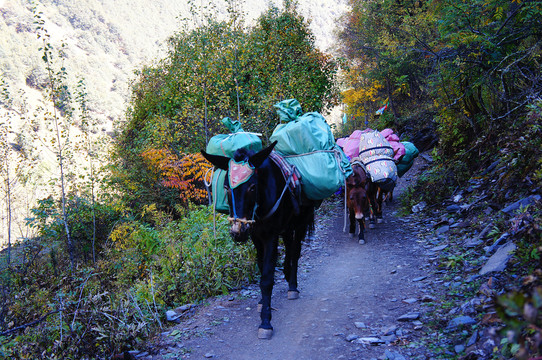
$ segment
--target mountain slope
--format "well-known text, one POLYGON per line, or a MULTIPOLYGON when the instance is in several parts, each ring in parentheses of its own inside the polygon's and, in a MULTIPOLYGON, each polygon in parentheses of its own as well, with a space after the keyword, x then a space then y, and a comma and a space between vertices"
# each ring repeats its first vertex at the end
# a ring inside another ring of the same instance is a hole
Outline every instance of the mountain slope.
MULTIPOLYGON (((51 35, 50 42, 58 49, 63 42, 66 46, 66 68, 74 83, 80 78, 84 78, 87 85, 92 114, 102 122, 102 131, 111 130, 113 120, 122 118, 129 95, 129 86, 135 70, 165 55, 167 49, 166 40, 188 22, 183 20, 192 17, 188 3, 174 0, 159 0, 151 2, 139 0, 132 1, 122 0, 113 1, 95 0, 44 0, 39 2, 38 9, 42 14, 47 31, 51 35)), ((39 48, 41 44, 36 35, 31 2, 23 0, 0 0, 0 72, 11 88, 24 90, 31 104, 39 103, 40 94, 34 91, 46 82, 46 76, 39 48)), ((313 1, 303 0, 299 2, 300 12, 311 21, 311 27, 316 37, 317 45, 326 52, 333 44, 333 31, 337 18, 346 10, 346 1, 338 0, 331 2, 323 0, 313 1)), ((252 21, 271 5, 280 6, 280 0, 259 0, 243 4, 247 22, 252 21)), ((201 1, 194 5, 204 7, 218 19, 227 18, 226 1, 215 0, 215 4, 201 1)))

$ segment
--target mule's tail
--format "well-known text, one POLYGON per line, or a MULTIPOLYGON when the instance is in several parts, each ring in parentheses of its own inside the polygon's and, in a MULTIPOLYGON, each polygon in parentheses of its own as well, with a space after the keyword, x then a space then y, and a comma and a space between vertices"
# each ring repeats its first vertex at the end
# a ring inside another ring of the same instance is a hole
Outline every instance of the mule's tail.
POLYGON ((303 227, 302 231, 306 234, 306 238, 312 238, 315 228, 315 206, 305 206, 301 211, 302 223, 303 227))

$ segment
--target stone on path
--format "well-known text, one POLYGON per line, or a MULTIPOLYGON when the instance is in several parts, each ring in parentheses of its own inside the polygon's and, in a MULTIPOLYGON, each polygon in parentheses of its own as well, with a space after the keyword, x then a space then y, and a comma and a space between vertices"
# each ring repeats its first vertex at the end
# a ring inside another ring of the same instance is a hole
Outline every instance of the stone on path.
POLYGON ((458 317, 453 319, 448 323, 447 328, 449 330, 457 328, 458 326, 465 325, 472 325, 476 324, 476 320, 468 316, 460 316, 458 317))
POLYGON ((408 360, 404 356, 398 353, 387 350, 385 352, 385 360, 408 360))
POLYGON ((361 344, 366 344, 375 345, 384 344, 385 342, 385 341, 379 338, 375 337, 364 337, 362 338, 358 338, 358 339, 354 341, 361 344))
POLYGON ((516 250, 516 245, 512 242, 508 242, 497 250, 488 260, 482 268, 479 273, 480 275, 484 275, 491 272, 501 272, 505 269, 508 262, 511 257, 511 253, 516 250))
POLYGON ((514 212, 522 207, 525 207, 535 202, 536 201, 540 201, 542 196, 538 195, 531 195, 512 204, 501 210, 501 211, 510 215, 514 213, 514 212))
POLYGON ((408 313, 401 316, 396 320, 400 321, 411 321, 416 320, 420 317, 420 313, 416 312, 412 312, 414 313, 408 313))
POLYGON ((356 328, 361 329, 367 328, 366 327, 365 323, 361 322, 355 322, 354 324, 356 328))
POLYGON ((351 342, 357 339, 358 337, 358 336, 354 334, 351 334, 346 337, 346 341, 351 342))

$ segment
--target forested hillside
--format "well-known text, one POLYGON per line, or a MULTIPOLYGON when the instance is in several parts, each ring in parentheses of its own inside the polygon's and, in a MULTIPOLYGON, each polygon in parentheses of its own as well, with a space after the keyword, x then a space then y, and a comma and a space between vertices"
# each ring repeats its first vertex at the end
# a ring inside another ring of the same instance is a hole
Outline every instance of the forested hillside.
MULTIPOLYGON (((21 1, 5 0, 0 3, 0 75, 5 106, 0 107, 0 116, 9 120, 6 124, 6 141, 15 144, 17 151, 9 153, 14 164, 18 163, 24 176, 19 178, 11 189, 11 209, 9 218, 14 238, 27 237, 30 232, 23 219, 30 217, 29 209, 36 205, 37 200, 61 189, 50 185, 50 179, 58 176, 58 166, 55 160, 56 149, 51 149, 52 133, 44 121, 48 112, 52 112, 51 103, 47 97, 51 79, 43 60, 45 43, 52 48, 50 54, 56 73, 63 69, 61 86, 68 86, 58 100, 71 96, 75 113, 65 125, 69 130, 70 158, 79 163, 86 157, 83 143, 86 136, 101 144, 93 149, 100 152, 99 156, 107 157, 107 144, 115 132, 115 124, 125 121, 132 85, 137 77, 135 72, 160 61, 168 52, 168 39, 178 31, 192 29, 205 22, 204 17, 211 14, 216 19, 227 19, 230 11, 239 11, 239 26, 250 26, 266 7, 274 4, 281 6, 282 0, 252 2, 219 0, 207 2, 162 0, 153 2, 103 2, 92 0, 74 2, 69 0, 33 2, 29 0, 21 1), (37 29, 39 21, 43 22, 41 36, 37 29), (83 111, 75 101, 84 101, 83 111), (23 159, 16 156, 24 153, 23 159), (81 111, 87 112, 83 117, 81 111)), ((335 19, 344 12, 346 2, 300 1, 299 10, 307 19, 307 26, 314 34, 315 45, 326 52, 335 45, 333 33, 335 19)), ((5 207, 0 207, 1 228, 0 235, 0 247, 5 247, 8 241, 7 227, 8 217, 5 207)), ((69 177, 77 184, 77 177, 88 175, 87 166, 68 166, 69 177)))
MULTIPOLYGON (((491 223, 490 239, 507 234, 517 242, 517 273, 499 294, 501 331, 512 334, 495 352, 500 358, 541 356, 540 205, 542 154, 542 88, 540 67, 542 6, 539 1, 475 0, 453 1, 350 0, 347 13, 336 24, 336 50, 332 55, 318 46, 313 28, 296 1, 284 1, 281 7, 270 6, 249 22, 242 1, 227 1, 221 18, 216 8, 193 3, 188 12, 192 26, 179 26, 168 38, 164 51, 152 61, 137 68, 122 112, 126 116, 103 138, 103 120, 96 115, 93 88, 114 90, 115 85, 96 84, 65 66, 68 59, 85 56, 84 49, 72 50, 70 41, 58 43, 51 29, 56 21, 36 7, 22 29, 38 38, 39 61, 25 82, 45 96, 36 107, 27 107, 26 96, 9 84, 13 77, 2 75, 0 103, 4 114, 0 123, 1 197, 8 246, 2 253, 0 284, 0 355, 9 358, 106 358, 133 349, 165 326, 165 310, 237 289, 255 279, 254 248, 231 243, 227 218, 209 208, 205 184, 210 166, 199 154, 213 135, 227 132, 221 121, 225 118, 240 121, 244 130, 260 134, 265 144, 278 121, 274 103, 296 97, 304 111, 326 112, 337 105, 345 109, 345 121, 334 129, 336 137, 348 135, 356 129, 389 127, 432 157, 433 165, 404 196, 404 211, 411 211, 413 204, 430 211, 450 204, 450 199, 473 199, 497 210, 521 200, 523 205, 511 220, 500 212, 478 212, 474 205, 456 211, 491 223), (35 143, 49 150, 49 165, 55 169, 53 178, 39 179, 35 169, 45 165, 35 143), (26 205, 23 237, 14 236, 15 201, 26 205), (14 187, 24 184, 30 187, 40 182, 47 185, 38 191, 15 196, 14 187), (24 128, 12 122, 13 118, 24 120, 24 128)), ((76 6, 62 2, 59 11, 73 10, 72 24, 86 37, 85 28, 95 26, 76 6)), ((115 31, 109 30, 104 39, 103 56, 115 31)), ((133 55, 129 43, 119 61, 133 55)), ((5 24, 14 18, 2 7, 5 24)), ((100 23, 112 25, 105 16, 100 23)))

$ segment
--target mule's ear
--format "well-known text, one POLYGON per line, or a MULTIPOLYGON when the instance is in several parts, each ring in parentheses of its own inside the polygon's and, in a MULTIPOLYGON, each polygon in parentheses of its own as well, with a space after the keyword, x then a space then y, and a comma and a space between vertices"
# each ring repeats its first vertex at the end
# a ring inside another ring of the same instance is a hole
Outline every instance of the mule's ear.
POLYGON ((265 160, 270 154, 271 152, 274 148, 278 141, 274 141, 271 145, 255 154, 251 156, 250 156, 249 160, 250 164, 251 164, 256 168, 260 167, 265 160))
POLYGON ((206 159, 210 162, 216 167, 223 170, 228 170, 228 166, 230 159, 229 157, 226 157, 218 155, 214 155, 206 153, 204 150, 201 150, 201 153, 204 157, 206 159))

